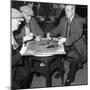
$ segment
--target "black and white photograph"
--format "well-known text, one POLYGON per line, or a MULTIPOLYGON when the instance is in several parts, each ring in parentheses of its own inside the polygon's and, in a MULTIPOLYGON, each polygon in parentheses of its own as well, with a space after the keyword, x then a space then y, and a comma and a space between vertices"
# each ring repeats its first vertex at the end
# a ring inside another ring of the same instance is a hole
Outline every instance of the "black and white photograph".
POLYGON ((41 2, 22 0, 11 0, 11 5, 10 9, 11 17, 10 15, 11 27, 10 33, 11 35, 11 61, 10 59, 11 65, 11 90, 26 89, 42 88, 55 87, 66 87, 75 86, 88 85, 88 5, 73 4, 67 3, 57 3, 41 2))

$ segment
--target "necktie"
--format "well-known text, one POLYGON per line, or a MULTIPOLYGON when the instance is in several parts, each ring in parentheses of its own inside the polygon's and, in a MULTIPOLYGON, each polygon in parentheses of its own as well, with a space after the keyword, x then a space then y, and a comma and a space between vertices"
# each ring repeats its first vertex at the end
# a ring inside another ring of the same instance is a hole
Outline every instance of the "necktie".
POLYGON ((30 32, 32 32, 32 28, 30 23, 29 26, 30 32))
POLYGON ((68 20, 67 27, 66 36, 67 38, 70 34, 70 20, 68 20))

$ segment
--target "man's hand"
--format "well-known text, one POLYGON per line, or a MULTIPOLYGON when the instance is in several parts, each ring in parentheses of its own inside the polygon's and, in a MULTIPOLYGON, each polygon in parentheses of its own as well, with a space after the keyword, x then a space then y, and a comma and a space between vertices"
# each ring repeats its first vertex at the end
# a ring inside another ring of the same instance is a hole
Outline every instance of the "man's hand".
POLYGON ((23 41, 31 40, 33 38, 33 34, 31 33, 30 32, 27 36, 23 37, 23 41))
POLYGON ((66 42, 66 38, 64 37, 60 37, 58 41, 58 44, 62 44, 66 42))
POLYGON ((52 39, 49 32, 47 34, 47 39, 51 40, 52 39))
POLYGON ((24 43, 20 51, 21 56, 22 55, 27 51, 27 48, 24 43))
POLYGON ((40 35, 38 36, 36 36, 35 40, 38 41, 40 41, 41 37, 40 35))

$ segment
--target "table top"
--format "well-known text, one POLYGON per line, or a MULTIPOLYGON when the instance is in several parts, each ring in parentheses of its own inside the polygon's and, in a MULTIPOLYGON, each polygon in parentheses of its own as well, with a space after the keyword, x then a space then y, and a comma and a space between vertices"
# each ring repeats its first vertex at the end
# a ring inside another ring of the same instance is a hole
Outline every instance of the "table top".
POLYGON ((58 45, 58 41, 53 40, 49 40, 45 38, 44 38, 39 41, 33 41, 29 42, 26 44, 28 49, 27 52, 24 53, 24 56, 31 55, 39 57, 43 57, 52 56, 58 54, 66 54, 66 52, 65 52, 63 44, 58 45))

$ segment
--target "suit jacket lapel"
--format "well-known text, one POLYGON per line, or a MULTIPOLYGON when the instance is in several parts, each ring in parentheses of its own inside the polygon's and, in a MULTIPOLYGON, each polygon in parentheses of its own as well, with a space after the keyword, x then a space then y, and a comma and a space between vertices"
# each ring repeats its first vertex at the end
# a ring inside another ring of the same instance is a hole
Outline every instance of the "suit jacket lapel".
POLYGON ((32 31, 32 27, 31 22, 32 24, 32 17, 29 23, 29 31, 33 33, 32 31))
POLYGON ((75 21, 77 17, 76 13, 75 15, 71 22, 71 26, 70 35, 74 29, 73 28, 75 24, 75 21))
MULTIPOLYGON (((32 33, 36 35, 37 35, 36 25, 33 18, 32 17, 30 23, 29 27, 30 25, 29 29, 30 28, 32 33)), ((38 29, 38 28, 37 27, 37 29, 38 29)))
POLYGON ((26 34, 25 30, 25 26, 24 26, 21 31, 20 33, 20 37, 24 37, 26 34))
POLYGON ((63 30, 64 36, 65 37, 66 37, 67 29, 68 21, 66 17, 65 16, 65 20, 63 25, 64 29, 63 28, 64 32, 63 30))

